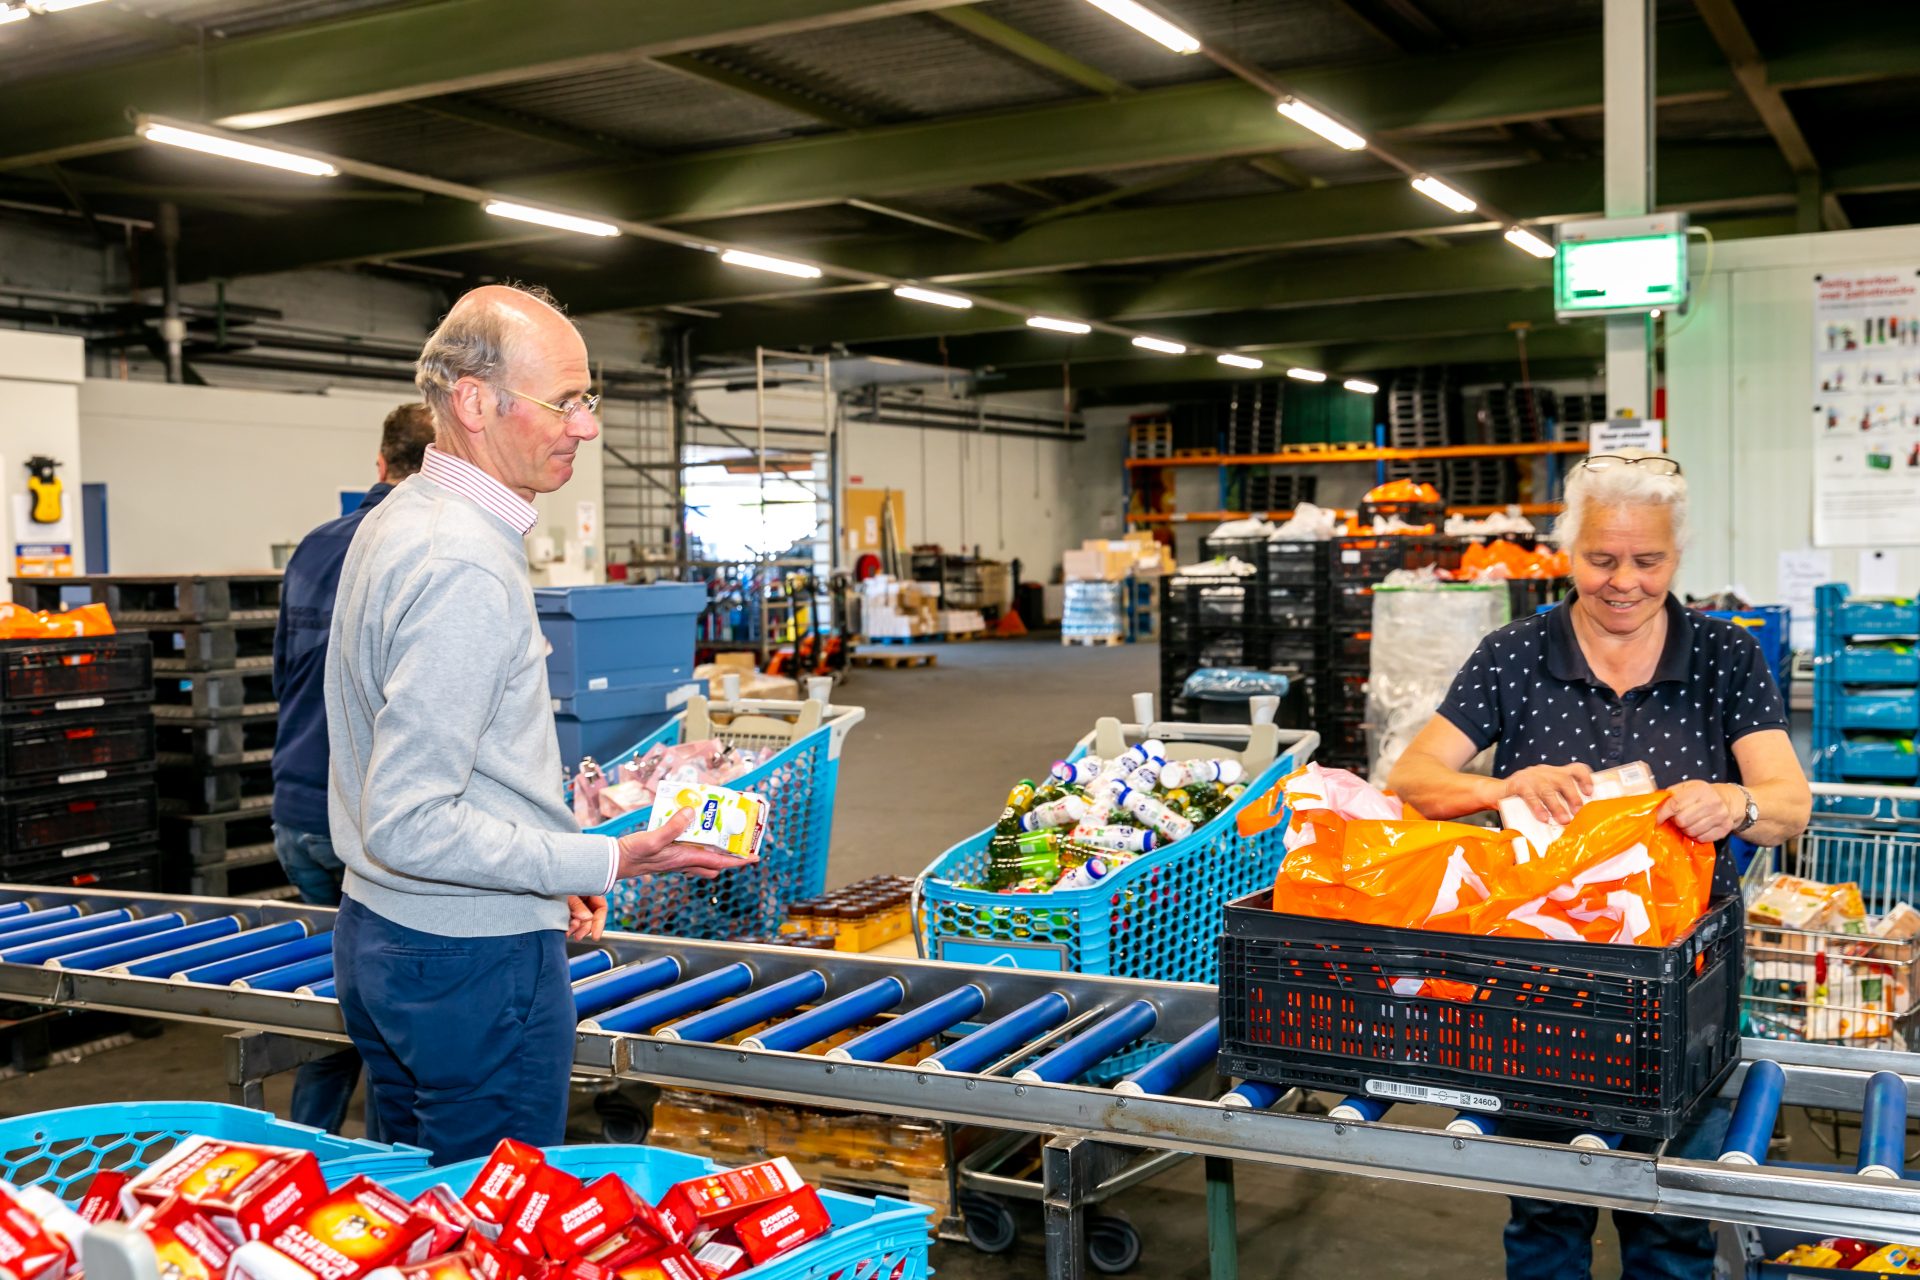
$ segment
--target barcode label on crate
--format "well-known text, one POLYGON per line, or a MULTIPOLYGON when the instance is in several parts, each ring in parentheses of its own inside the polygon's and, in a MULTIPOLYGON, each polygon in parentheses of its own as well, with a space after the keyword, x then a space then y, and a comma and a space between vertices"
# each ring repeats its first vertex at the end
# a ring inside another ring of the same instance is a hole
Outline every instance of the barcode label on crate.
POLYGON ((1369 1096, 1392 1098, 1396 1100, 1450 1106, 1458 1109, 1489 1112, 1499 1112, 1504 1104, 1498 1096, 1386 1080, 1368 1079, 1365 1083, 1365 1090, 1369 1096))
POLYGON ((54 710, 63 711, 100 707, 105 705, 105 700, 102 696, 58 701, 54 704, 54 710))
POLYGON ((63 785, 98 780, 107 777, 107 770, 102 768, 58 775, 57 780, 58 784, 63 785))
POLYGON ((590 691, 599 691, 608 688, 610 682, 608 677, 592 677, 587 684, 590 691))
POLYGON ((1358 564, 1361 560, 1361 553, 1357 550, 1342 550, 1341 555, 1341 561, 1345 564, 1358 564))
POLYGON ((106 851, 112 847, 112 842, 104 841, 65 849, 61 851, 61 858, 73 858, 106 851))

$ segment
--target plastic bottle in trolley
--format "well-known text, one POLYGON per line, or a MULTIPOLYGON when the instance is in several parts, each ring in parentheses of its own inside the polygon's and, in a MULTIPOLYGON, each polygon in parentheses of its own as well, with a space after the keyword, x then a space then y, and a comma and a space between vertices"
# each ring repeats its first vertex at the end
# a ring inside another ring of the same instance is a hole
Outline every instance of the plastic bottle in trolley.
POLYGON ((1009 793, 1006 805, 996 827, 996 834, 1011 836, 1017 835, 1021 832, 1020 818, 1032 804, 1035 793, 1035 785, 1031 779, 1022 779, 1009 793))
POLYGON ((600 822, 599 797, 606 784, 601 768, 592 756, 584 757, 573 786, 573 804, 574 814, 579 825, 583 830, 600 822))
POLYGON ((1171 842, 1177 842, 1193 832, 1195 826, 1190 820, 1175 812, 1148 794, 1123 787, 1113 802, 1119 808, 1151 827, 1171 842))
POLYGON ((1070 826, 1079 822, 1087 815, 1089 808, 1088 800, 1076 795, 1069 794, 1045 803, 1035 805, 1020 820, 1022 831, 1033 832, 1056 827, 1070 826))
POLYGON ((1132 790, 1149 792, 1161 784, 1162 772, 1167 762, 1159 756, 1152 756, 1128 774, 1125 780, 1126 785, 1132 790))
POLYGON ((1102 858, 1094 857, 1088 859, 1079 866, 1064 873, 1053 887, 1057 890, 1079 890, 1093 887, 1108 874, 1108 869, 1102 858))
POLYGON ((1052 765, 1049 776, 1055 782, 1065 785, 1086 785, 1098 777, 1105 763, 1097 756, 1087 755, 1073 761, 1057 761, 1052 765))
POLYGON ((1097 825, 1083 820, 1069 836, 1073 841, 1103 851, 1138 853, 1150 852, 1156 845, 1156 834, 1148 829, 1117 825, 1097 825))
POLYGON ((1244 775, 1244 769, 1238 761, 1225 759, 1202 759, 1171 762, 1163 769, 1160 776, 1161 785, 1172 790, 1196 782, 1215 782, 1227 785, 1239 782, 1244 775))

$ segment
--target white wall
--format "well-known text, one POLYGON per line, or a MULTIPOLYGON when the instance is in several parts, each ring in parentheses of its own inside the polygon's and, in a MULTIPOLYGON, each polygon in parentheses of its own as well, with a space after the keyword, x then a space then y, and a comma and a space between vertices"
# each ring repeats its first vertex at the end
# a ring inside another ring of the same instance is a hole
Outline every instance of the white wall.
MULTIPOLYGON (((1692 311, 1669 331, 1667 370, 1669 443, 1691 482, 1693 535, 1683 566, 1683 588, 1703 592, 1731 583, 1743 585, 1753 600, 1775 600, 1779 552, 1811 547, 1813 440, 1810 424, 1813 274, 1820 271, 1881 266, 1920 267, 1920 226, 1738 241, 1716 247, 1711 276, 1696 286, 1692 311)), ((1897 549, 1899 584, 1908 591, 1920 585, 1920 547, 1897 549)), ((1856 584, 1859 547, 1833 547, 1834 579, 1856 584)), ((1694 270, 1704 270, 1706 254, 1694 248, 1694 270)))
POLYGON ((81 512, 82 454, 77 402, 85 355, 84 341, 76 336, 0 331, 0 505, 0 527, 9 533, 0 539, 0 558, 8 575, 13 571, 14 544, 18 542, 51 541, 43 530, 15 521, 15 496, 27 493, 25 459, 38 453, 60 461, 68 537, 76 572, 85 570, 81 512))
MULTIPOLYGON (((106 484, 112 572, 232 571, 270 567, 273 544, 297 541, 308 529, 340 513, 340 490, 371 486, 382 420, 393 406, 410 398, 402 387, 389 394, 336 391, 318 395, 91 379, 80 386, 78 438, 88 457, 87 480, 106 484)), ((571 531, 577 500, 600 501, 601 459, 597 441, 582 448, 572 483, 556 494, 539 496, 543 530, 571 531)))

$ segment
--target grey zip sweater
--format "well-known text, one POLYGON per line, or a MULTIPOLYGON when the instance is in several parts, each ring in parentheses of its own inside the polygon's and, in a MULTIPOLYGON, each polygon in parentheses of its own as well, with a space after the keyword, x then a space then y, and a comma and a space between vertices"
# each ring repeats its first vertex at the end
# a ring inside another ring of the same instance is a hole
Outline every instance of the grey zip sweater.
POLYGON ((423 475, 413 475, 363 520, 342 567, 324 680, 330 748, 328 807, 334 849, 346 868, 344 893, 375 913, 404 927, 446 936, 498 936, 567 926, 566 895, 599 895, 609 887, 613 860, 608 838, 582 834, 560 794, 561 766, 546 674, 545 643, 537 621, 521 540, 501 519, 423 475))

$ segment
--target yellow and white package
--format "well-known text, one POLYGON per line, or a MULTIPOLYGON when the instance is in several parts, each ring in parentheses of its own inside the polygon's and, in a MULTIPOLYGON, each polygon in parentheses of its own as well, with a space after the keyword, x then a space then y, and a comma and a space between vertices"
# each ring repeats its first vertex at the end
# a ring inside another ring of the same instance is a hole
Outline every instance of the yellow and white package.
POLYGON ((745 859, 757 855, 767 820, 767 801, 756 793, 738 792, 716 785, 687 782, 668 782, 658 786, 649 820, 649 830, 661 828, 674 814, 686 809, 694 814, 694 821, 678 838, 679 842, 706 845, 745 859))

